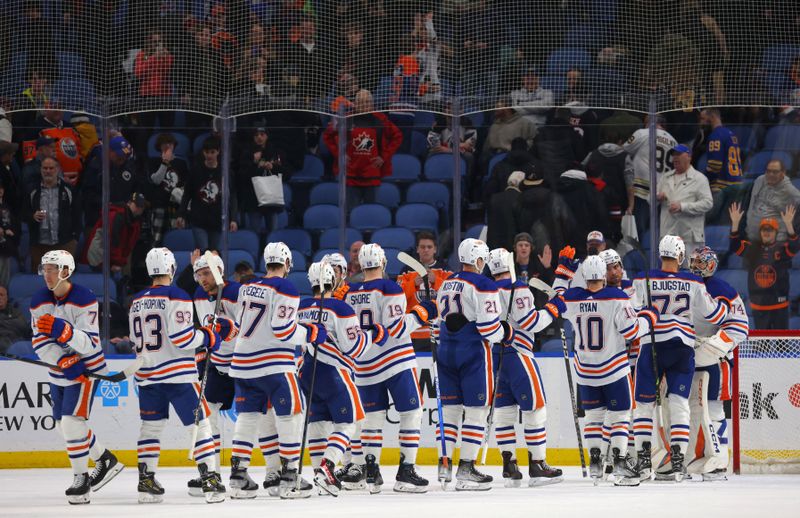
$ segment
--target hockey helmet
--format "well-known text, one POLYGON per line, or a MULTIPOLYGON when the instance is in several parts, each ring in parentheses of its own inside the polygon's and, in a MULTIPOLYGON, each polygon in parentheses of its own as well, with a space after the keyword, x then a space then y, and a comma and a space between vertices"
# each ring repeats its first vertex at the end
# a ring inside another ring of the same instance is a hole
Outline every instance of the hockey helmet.
POLYGON ((151 277, 162 275, 167 275, 171 278, 174 277, 177 268, 175 259, 173 254, 167 247, 152 248, 148 253, 145 260, 148 273, 151 277))
POLYGON ((334 283, 334 273, 332 265, 323 259, 322 261, 313 263, 309 266, 308 273, 308 279, 312 287, 317 287, 321 285, 332 287, 334 283))
POLYGON ((485 242, 481 240, 473 238, 467 238, 462 241, 458 249, 458 255, 460 263, 467 264, 479 269, 477 262, 481 258, 486 264, 489 254, 489 249, 485 242))
POLYGON ((612 249, 607 249, 602 251, 597 255, 605 261, 606 265, 610 266, 618 263, 622 266, 622 259, 616 251, 612 249))
POLYGON ((676 259, 679 265, 682 264, 685 258, 685 245, 683 240, 681 237, 674 235, 665 235, 661 240, 659 244, 659 257, 676 259))
POLYGON ((43 267, 46 265, 54 265, 58 268, 59 274, 59 279, 62 280, 69 278, 75 270, 75 262, 73 256, 68 251, 62 250, 53 250, 43 254, 39 268, 39 274, 43 275, 43 267), (62 273, 65 268, 67 271, 67 275, 63 278, 62 273))
POLYGON ((509 261, 510 252, 503 248, 498 248, 490 251, 488 258, 488 266, 491 274, 496 275, 508 272, 510 259, 509 261))
POLYGON ((271 242, 266 245, 264 249, 263 255, 266 267, 269 268, 269 265, 279 264, 286 267, 286 274, 290 271, 293 264, 291 251, 285 243, 281 242, 271 242))
POLYGON ((384 268, 386 264, 385 252, 379 244, 372 243, 370 244, 366 244, 361 247, 358 257, 359 263, 362 269, 380 268, 384 268))
POLYGON ((583 275, 586 281, 602 280, 605 281, 606 279, 607 268, 606 263, 600 256, 588 256, 583 262, 581 266, 583 275))

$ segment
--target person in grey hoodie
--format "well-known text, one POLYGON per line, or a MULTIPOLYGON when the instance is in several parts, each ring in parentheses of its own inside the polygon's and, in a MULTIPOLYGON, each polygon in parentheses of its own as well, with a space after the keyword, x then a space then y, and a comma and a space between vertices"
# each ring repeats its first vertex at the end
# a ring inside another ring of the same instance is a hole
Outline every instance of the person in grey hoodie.
POLYGON ((755 241, 759 238, 760 222, 764 219, 772 218, 779 222, 778 234, 775 240, 780 241, 787 240, 788 236, 785 225, 781 217, 781 212, 789 205, 800 205, 800 191, 792 185, 791 181, 787 178, 784 164, 779 160, 772 160, 767 165, 765 174, 756 179, 752 188, 747 214, 746 234, 749 241, 755 241))

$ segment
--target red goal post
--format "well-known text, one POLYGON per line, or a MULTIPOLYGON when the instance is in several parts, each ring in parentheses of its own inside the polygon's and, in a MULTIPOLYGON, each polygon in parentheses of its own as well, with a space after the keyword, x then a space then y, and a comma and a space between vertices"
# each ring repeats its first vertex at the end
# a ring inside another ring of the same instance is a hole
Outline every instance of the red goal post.
POLYGON ((752 330, 747 340, 735 350, 734 357, 732 414, 733 438, 732 450, 734 473, 800 473, 800 330, 752 330))

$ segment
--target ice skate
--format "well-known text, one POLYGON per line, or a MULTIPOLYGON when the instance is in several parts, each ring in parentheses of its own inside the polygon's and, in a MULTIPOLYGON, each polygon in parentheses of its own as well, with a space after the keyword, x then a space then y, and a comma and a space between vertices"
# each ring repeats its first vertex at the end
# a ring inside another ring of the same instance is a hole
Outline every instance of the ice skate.
POLYGON ((601 457, 601 453, 599 448, 590 448, 590 465, 589 467, 590 477, 593 481, 594 485, 597 486, 599 482, 603 477, 603 462, 601 457))
POLYGON ((627 458, 622 456, 618 448, 613 448, 613 468, 614 486, 637 486, 640 484, 638 474, 628 463, 627 458))
POLYGON ((346 466, 336 471, 335 475, 342 485, 342 488, 346 490, 361 490, 366 489, 365 472, 365 466, 353 463, 348 463, 346 466))
POLYGON ((281 476, 280 471, 275 471, 271 470, 267 472, 265 478, 263 482, 263 488, 267 490, 268 494, 273 497, 279 496, 280 488, 280 484, 281 476))
POLYGON ((529 451, 528 455, 529 461, 529 487, 545 486, 559 483, 563 481, 563 473, 561 469, 550 467, 545 460, 533 460, 529 451))
POLYGON ((365 464, 366 484, 371 494, 376 494, 381 492, 383 481, 380 471, 379 465, 377 463, 375 456, 370 454, 365 456, 366 466, 365 464))
POLYGON ((423 493, 427 492, 429 481, 422 477, 416 472, 414 464, 405 462, 405 456, 401 453, 395 485, 393 489, 395 492, 414 493, 423 493))
POLYGON ((79 474, 75 474, 73 480, 72 484, 65 492, 69 503, 73 505, 89 504, 90 502, 91 490, 90 477, 88 473, 83 473, 79 474))
POLYGON ((448 457, 443 458, 439 458, 438 467, 438 479, 442 487, 442 490, 446 490, 447 486, 452 480, 452 459, 448 457), (446 461, 446 467, 445 464, 445 459, 446 461))
POLYGON ((209 471, 207 465, 201 462, 198 466, 203 484, 202 488, 206 502, 207 503, 216 503, 223 502, 226 498, 226 489, 223 483, 222 485, 220 474, 213 471, 209 471))
POLYGON ((198 476, 195 478, 188 481, 187 484, 188 494, 193 497, 203 497, 204 495, 202 489, 202 478, 198 476))
POLYGON ((651 455, 651 444, 648 442, 644 442, 641 449, 637 451, 637 460, 635 468, 639 476, 640 481, 644 482, 652 479, 653 475, 651 455))
POLYGON ((493 477, 482 473, 476 470, 474 461, 461 460, 456 475, 456 485, 455 489, 458 491, 485 491, 491 489, 491 484, 493 477))
POLYGON ((279 496, 283 499, 290 499, 309 498, 313 491, 313 486, 299 475, 297 469, 285 469, 281 475, 279 490, 279 496))
POLYGON ((706 482, 719 481, 727 481, 727 470, 724 468, 720 468, 707 473, 702 473, 702 481, 706 482))
POLYGON ((320 490, 320 495, 329 495, 337 498, 341 487, 341 483, 335 476, 333 463, 327 459, 323 459, 319 467, 315 469, 314 483, 320 490))
POLYGON ((503 466, 503 470, 502 474, 504 481, 504 487, 512 487, 516 488, 521 486, 522 473, 519 470, 516 459, 512 458, 512 452, 506 451, 502 452, 503 466))
POLYGON ((139 463, 138 466, 139 475, 138 490, 138 503, 159 503, 163 501, 163 496, 165 492, 163 486, 156 480, 153 472, 149 472, 145 463, 139 463))
POLYGON ((249 475, 246 468, 240 466, 241 462, 241 458, 235 456, 231 458, 231 473, 229 481, 230 489, 230 495, 232 499, 252 499, 257 497, 258 486, 249 475))
POLYGON ((124 465, 120 463, 113 453, 106 449, 101 456, 95 463, 95 467, 90 476, 90 483, 92 491, 97 491, 119 474, 124 469, 124 465))

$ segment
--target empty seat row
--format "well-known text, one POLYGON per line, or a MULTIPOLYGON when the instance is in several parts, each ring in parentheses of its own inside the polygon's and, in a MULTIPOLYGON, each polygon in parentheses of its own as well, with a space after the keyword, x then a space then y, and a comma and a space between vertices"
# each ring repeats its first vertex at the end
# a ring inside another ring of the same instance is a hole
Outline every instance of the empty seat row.
MULTIPOLYGON (((404 202, 409 203, 426 203, 442 210, 448 211, 450 206, 450 190, 447 184, 432 182, 419 182, 410 185, 406 192, 404 202)), ((324 204, 339 205, 339 184, 335 182, 324 182, 314 185, 310 192, 309 201, 310 206, 324 204)), ((376 189, 376 203, 391 209, 397 209, 401 204, 401 191, 395 184, 383 183, 376 189)))

